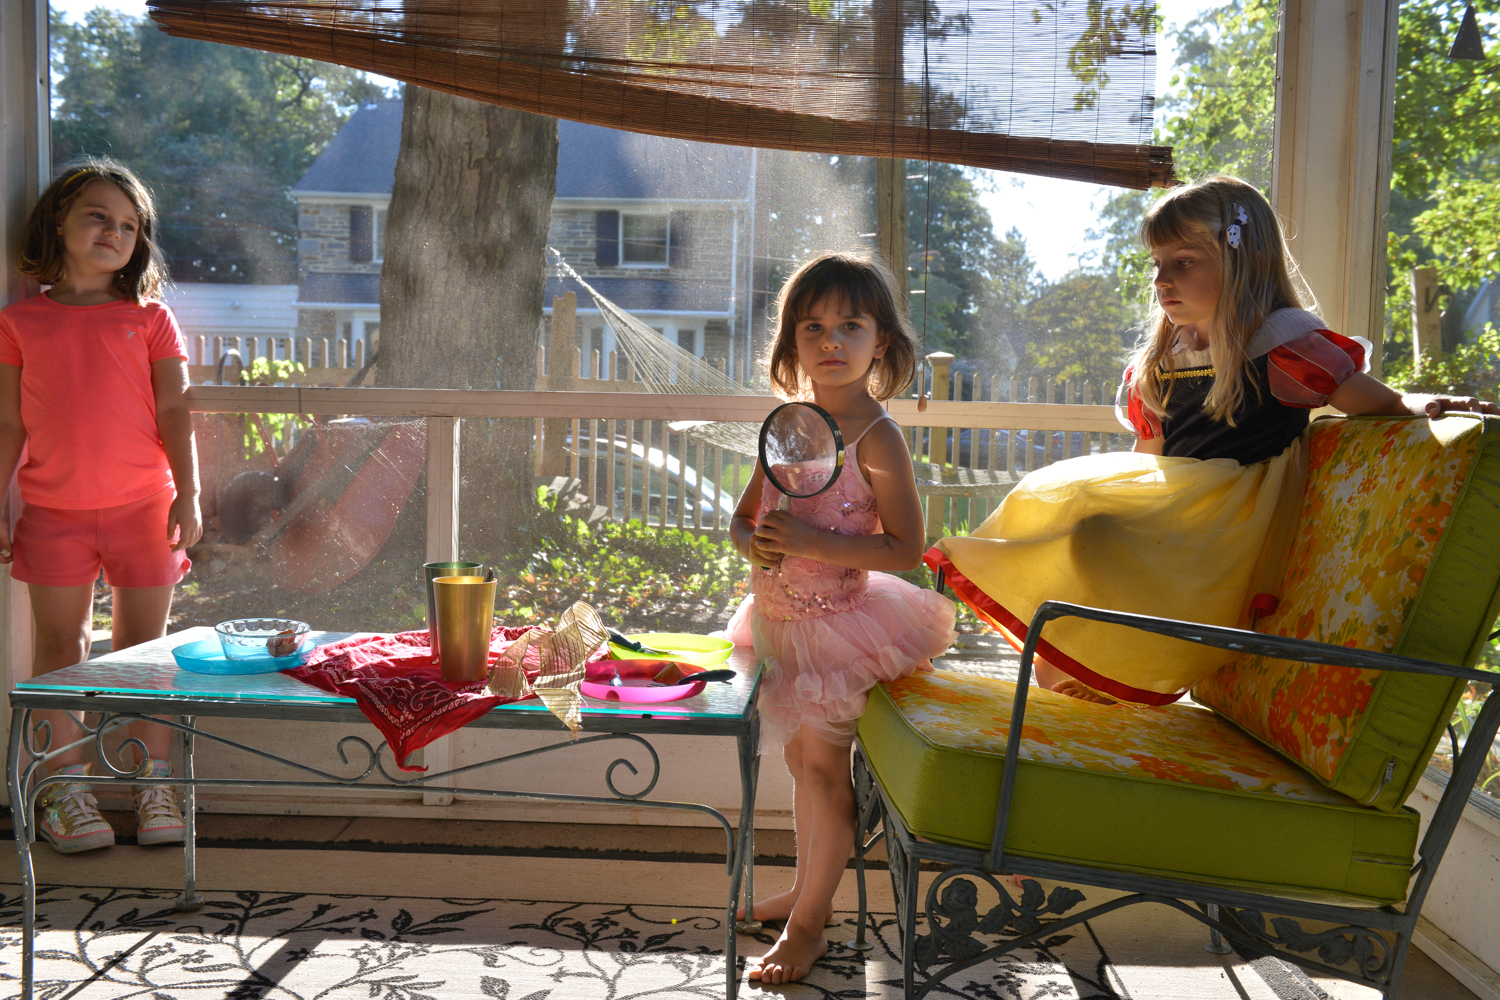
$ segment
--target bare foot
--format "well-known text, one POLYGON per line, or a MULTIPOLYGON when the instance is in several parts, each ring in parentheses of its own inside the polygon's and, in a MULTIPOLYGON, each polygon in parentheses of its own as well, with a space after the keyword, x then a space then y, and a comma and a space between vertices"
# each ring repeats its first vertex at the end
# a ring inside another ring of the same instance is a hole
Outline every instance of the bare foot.
POLYGON ((1115 701, 1095 691, 1076 679, 1069 678, 1051 685, 1051 691, 1084 701, 1104 705, 1115 705, 1115 701))
POLYGON ((798 981, 807 976, 813 967, 827 952, 828 944, 823 935, 822 928, 810 933, 789 923, 782 933, 776 944, 748 970, 748 979, 770 985, 777 985, 798 981))
MULTIPOLYGON (((787 892, 754 902, 754 919, 761 922, 770 921, 786 921, 799 897, 793 891, 787 892)), ((736 921, 745 920, 745 912, 743 907, 736 910, 736 921)), ((826 923, 832 920, 834 912, 830 905, 825 921, 826 923)))

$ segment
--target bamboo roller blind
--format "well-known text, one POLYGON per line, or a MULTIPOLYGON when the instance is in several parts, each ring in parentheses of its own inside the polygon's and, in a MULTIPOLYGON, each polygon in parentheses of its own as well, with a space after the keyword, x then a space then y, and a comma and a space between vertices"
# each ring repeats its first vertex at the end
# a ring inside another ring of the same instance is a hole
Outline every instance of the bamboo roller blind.
POLYGON ((1171 183, 1171 148, 1151 145, 1155 4, 1116 0, 714 0, 150 0, 152 19, 169 34, 333 62, 500 106, 624 130, 708 142, 843 154, 931 160, 1135 188, 1171 183))

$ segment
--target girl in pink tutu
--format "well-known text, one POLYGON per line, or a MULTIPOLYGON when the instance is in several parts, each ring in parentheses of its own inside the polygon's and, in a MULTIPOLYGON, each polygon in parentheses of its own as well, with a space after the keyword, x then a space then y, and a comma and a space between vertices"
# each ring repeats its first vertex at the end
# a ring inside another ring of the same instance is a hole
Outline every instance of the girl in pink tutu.
POLYGON ((918 567, 925 542, 922 514, 905 437, 881 404, 909 386, 916 366, 916 349, 884 266, 862 257, 831 253, 802 264, 780 292, 778 331, 768 360, 770 381, 782 396, 815 401, 836 419, 846 444, 844 469, 831 488, 811 498, 791 500, 789 510, 777 510, 782 496, 757 468, 731 522, 731 539, 752 566, 751 591, 725 630, 735 644, 752 644, 765 665, 759 702, 764 749, 781 746, 793 779, 797 864, 792 890, 756 904, 755 919, 786 919, 781 937, 750 971, 750 978, 773 984, 801 980, 827 949, 823 928, 853 844, 855 824, 850 748, 871 687, 926 668, 954 639, 955 605, 941 596, 886 574, 918 567))

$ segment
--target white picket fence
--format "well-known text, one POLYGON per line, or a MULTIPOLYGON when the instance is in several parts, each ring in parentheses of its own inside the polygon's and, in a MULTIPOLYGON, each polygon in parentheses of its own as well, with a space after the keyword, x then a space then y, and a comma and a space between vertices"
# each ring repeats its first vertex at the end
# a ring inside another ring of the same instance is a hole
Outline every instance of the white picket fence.
MULTIPOLYGON (((892 401, 891 410, 907 433, 931 537, 968 530, 984 521, 1017 480, 1032 470, 1078 455, 1130 449, 1135 439, 1115 421, 1111 386, 951 371, 953 357, 940 353, 929 356, 931 405, 919 415, 913 398, 892 401)), ((594 418, 576 410, 563 417, 550 405, 535 411, 534 471, 542 481, 566 476, 601 517, 718 534, 727 531, 730 516, 753 468, 754 454, 716 447, 694 437, 681 414, 695 397, 659 393, 662 416, 639 419, 594 418)), ((232 350, 246 370, 259 358, 298 362, 305 368, 279 384, 324 387, 345 386, 365 364, 364 344, 338 339, 201 336, 189 339, 190 373, 194 384, 240 384, 234 354, 221 372, 220 361, 232 350)), ((552 399, 559 392, 648 394, 623 355, 559 347, 563 362, 552 372, 546 346, 538 346, 537 389, 552 399)), ((693 419, 716 419, 723 414, 705 413, 693 419)), ((723 372, 722 359, 710 363, 723 372)))
MULTIPOLYGON (((1083 454, 1130 449, 1135 439, 1118 424, 1113 411, 1113 387, 1099 388, 1089 382, 1053 382, 950 372, 948 355, 933 355, 933 400, 926 413, 916 414, 914 398, 892 402, 891 410, 906 429, 926 513, 929 536, 965 531, 983 522, 1018 479, 1034 469, 1083 454), (950 414, 983 418, 961 426, 950 414)), ((674 419, 613 420, 582 417, 537 419, 536 473, 543 477, 566 476, 601 517, 716 533, 727 530, 729 518, 754 466, 755 455, 713 446, 695 438, 691 429, 673 430, 674 419)), ((538 350, 539 389, 581 392, 642 392, 623 357, 571 349, 557 374, 548 366, 545 347, 538 350)))

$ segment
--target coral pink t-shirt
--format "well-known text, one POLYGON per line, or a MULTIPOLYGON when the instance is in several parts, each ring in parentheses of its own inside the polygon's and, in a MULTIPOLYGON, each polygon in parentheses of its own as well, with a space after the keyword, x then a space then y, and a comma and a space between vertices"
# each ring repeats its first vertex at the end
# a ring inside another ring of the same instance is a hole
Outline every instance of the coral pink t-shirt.
POLYGON ((25 460, 17 476, 24 501, 38 506, 74 510, 98 509, 132 503, 173 485, 172 475, 157 427, 151 363, 166 358, 186 358, 185 342, 171 309, 158 301, 139 305, 130 299, 90 306, 62 305, 42 294, 17 302, 0 312, 0 363, 20 367, 21 418, 28 434, 25 460))

